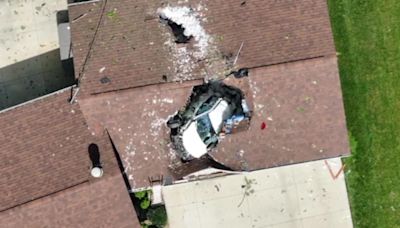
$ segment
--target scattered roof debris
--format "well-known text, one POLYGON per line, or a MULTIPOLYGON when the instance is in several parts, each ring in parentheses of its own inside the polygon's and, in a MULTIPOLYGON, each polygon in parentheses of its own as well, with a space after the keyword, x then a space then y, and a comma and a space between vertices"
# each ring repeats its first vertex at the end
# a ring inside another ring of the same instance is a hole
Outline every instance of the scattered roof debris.
POLYGON ((228 75, 232 75, 233 74, 235 78, 240 78, 247 77, 248 75, 248 73, 249 69, 247 68, 242 68, 237 71, 233 71, 228 75))
POLYGON ((199 65, 191 53, 186 46, 179 46, 174 42, 170 39, 168 39, 164 44, 167 46, 170 51, 172 56, 173 68, 175 74, 172 79, 174 81, 184 81, 194 79, 195 77, 192 73, 194 69, 199 65))
POLYGON ((238 51, 234 60, 233 65, 235 65, 236 64, 239 57, 239 56, 244 44, 243 40, 238 51))
POLYGON ((168 79, 172 81, 177 81, 181 82, 198 78, 200 74, 205 81, 223 79, 231 70, 232 64, 225 59, 224 56, 216 46, 211 35, 207 34, 205 30, 202 26, 202 23, 207 21, 203 12, 209 10, 200 4, 193 8, 185 6, 172 7, 168 6, 157 10, 161 23, 167 25, 172 29, 172 33, 168 32, 162 33, 166 40, 164 44, 168 53, 172 54, 172 63, 174 76, 168 79))
POLYGON ((117 9, 115 8, 110 11, 106 13, 107 17, 112 20, 113 20, 117 19, 118 13, 117 14, 117 9))

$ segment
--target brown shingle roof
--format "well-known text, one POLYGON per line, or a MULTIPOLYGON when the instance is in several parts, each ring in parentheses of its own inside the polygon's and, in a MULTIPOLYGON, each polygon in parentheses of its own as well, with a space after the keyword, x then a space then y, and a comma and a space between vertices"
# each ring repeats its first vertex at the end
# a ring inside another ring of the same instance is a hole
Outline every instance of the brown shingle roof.
POLYGON ((101 10, 101 5, 97 2, 92 4, 81 4, 69 7, 69 13, 71 32, 71 38, 73 47, 74 63, 75 75, 77 78, 84 62, 89 49, 89 45, 92 41, 96 26, 97 26, 101 10), (82 25, 79 28, 77 25, 78 23, 82 25), (81 22, 84 21, 84 24, 81 22))
POLYGON ((171 83, 149 86, 127 90, 96 95, 79 101, 82 110, 90 127, 96 132, 101 132, 106 127, 120 155, 132 188, 149 187, 148 177, 161 175, 174 177, 174 174, 169 167, 177 161, 174 151, 170 148, 169 131, 165 124, 166 119, 184 105, 191 92, 193 85, 201 84, 201 81, 192 81, 181 84, 175 84, 171 83))
MULTIPOLYGON (((305 0, 300 2, 286 1, 264 1, 260 0, 248 1, 242 6, 242 1, 231 0, 223 1, 198 1, 195 0, 180 4, 175 1, 170 1, 171 5, 192 6, 202 18, 202 25, 214 41, 211 46, 218 50, 207 57, 205 61, 192 64, 193 68, 191 78, 203 78, 205 74, 204 69, 208 71, 213 62, 221 62, 223 56, 235 55, 243 41, 244 45, 238 63, 239 67, 255 67, 333 54, 334 48, 327 9, 326 0, 305 0)), ((168 41, 168 29, 158 21, 157 10, 167 4, 157 1, 139 1, 122 0, 118 1, 107 1, 90 57, 87 63, 81 86, 82 92, 86 94, 91 94, 164 82, 162 75, 167 76, 168 81, 178 79, 174 70, 174 58, 165 42, 168 41), (99 82, 102 77, 107 77, 111 81, 107 83, 99 82)), ((101 14, 103 1, 95 3, 82 4, 69 7, 70 19, 79 18, 71 23, 75 68, 78 74, 87 55, 89 46, 101 14)))
POLYGON ((0 213, 0 223, 2 227, 15 228, 69 227, 100 227, 137 228, 141 227, 135 214, 135 212, 123 182, 120 174, 103 178, 98 181, 91 183, 84 183, 56 194, 46 197, 0 213))
POLYGON ((17 107, 0 112, 0 126, 2 126, 0 133, 0 187, 1 191, 0 198, 0 211, 10 208, 84 182, 89 181, 89 168, 90 164, 87 147, 91 143, 97 143, 104 154, 103 160, 108 168, 114 167, 116 163, 108 159, 113 156, 108 138, 93 136, 89 130, 78 104, 70 105, 68 100, 72 91, 68 88, 61 91, 17 107))
MULTIPOLYGON (((229 167, 239 170, 252 170, 344 155, 349 153, 345 120, 336 60, 336 56, 331 56, 259 68, 250 70, 249 79, 244 79, 242 88, 246 93, 251 106, 255 108, 250 130, 226 136, 212 154, 215 159, 229 167), (267 123, 267 129, 261 131, 260 127, 262 122, 267 123)), ((97 95, 80 101, 81 106, 90 126, 97 126, 96 130, 102 131, 103 127, 107 128, 121 156, 133 189, 148 186, 148 177, 161 175, 179 178, 176 171, 180 165, 176 160, 174 152, 171 148, 168 129, 165 124, 166 120, 180 108, 184 106, 192 87, 196 83, 186 83, 174 85, 168 83, 97 95)))
POLYGON ((253 170, 309 161, 346 155, 350 153, 347 136, 347 131, 336 57, 332 56, 254 69, 250 71, 248 95, 253 97, 252 107, 254 111, 249 130, 226 136, 212 153, 213 158, 229 167, 242 170, 253 170), (262 122, 266 124, 266 129, 261 129, 262 122))
POLYGON ((221 37, 218 41, 217 47, 225 54, 236 54, 242 42, 244 43, 238 62, 239 67, 245 67, 250 68, 328 55, 335 53, 326 0, 278 1, 252 0, 245 1, 230 0, 226 1, 207 1, 204 6, 208 9, 205 13, 208 21, 205 25, 210 34, 214 34, 221 37), (240 4, 246 2, 243 6, 240 4))

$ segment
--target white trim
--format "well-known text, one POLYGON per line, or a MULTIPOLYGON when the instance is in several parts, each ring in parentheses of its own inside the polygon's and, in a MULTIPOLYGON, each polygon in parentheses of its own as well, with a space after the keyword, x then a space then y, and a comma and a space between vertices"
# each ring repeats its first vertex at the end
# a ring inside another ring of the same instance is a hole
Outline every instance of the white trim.
POLYGON ((143 191, 152 190, 152 188, 150 187, 142 187, 140 188, 136 188, 128 190, 129 193, 134 193, 143 191))
POLYGON ((101 0, 93 0, 91 1, 87 1, 81 2, 71 3, 67 5, 69 6, 73 6, 77 5, 86 4, 98 2, 103 1, 101 0))

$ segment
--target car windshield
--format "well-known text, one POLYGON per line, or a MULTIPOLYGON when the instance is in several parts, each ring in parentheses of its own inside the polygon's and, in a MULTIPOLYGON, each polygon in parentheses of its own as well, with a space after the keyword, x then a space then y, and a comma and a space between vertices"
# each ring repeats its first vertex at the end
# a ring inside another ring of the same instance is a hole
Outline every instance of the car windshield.
POLYGON ((203 142, 207 143, 206 141, 211 138, 213 129, 212 130, 212 125, 208 115, 205 115, 197 120, 197 131, 200 137, 203 141, 203 142))
POLYGON ((213 96, 214 97, 211 97, 204 102, 199 108, 196 114, 197 115, 199 115, 205 112, 210 110, 218 100, 218 98, 213 96))

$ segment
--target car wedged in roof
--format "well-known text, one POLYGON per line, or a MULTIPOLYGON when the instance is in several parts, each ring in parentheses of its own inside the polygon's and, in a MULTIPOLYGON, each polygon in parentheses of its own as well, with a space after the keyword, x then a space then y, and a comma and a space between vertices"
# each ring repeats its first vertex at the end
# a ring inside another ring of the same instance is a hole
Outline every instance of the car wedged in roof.
POLYGON ((227 85, 220 81, 214 81, 201 85, 195 86, 186 106, 184 109, 178 111, 177 114, 170 118, 167 123, 168 126, 171 130, 171 139, 176 150, 181 159, 186 161, 201 157, 217 145, 222 134, 228 134, 232 132, 232 128, 239 125, 240 122, 250 122, 251 113, 247 106, 244 96, 241 90, 232 86, 227 85))

